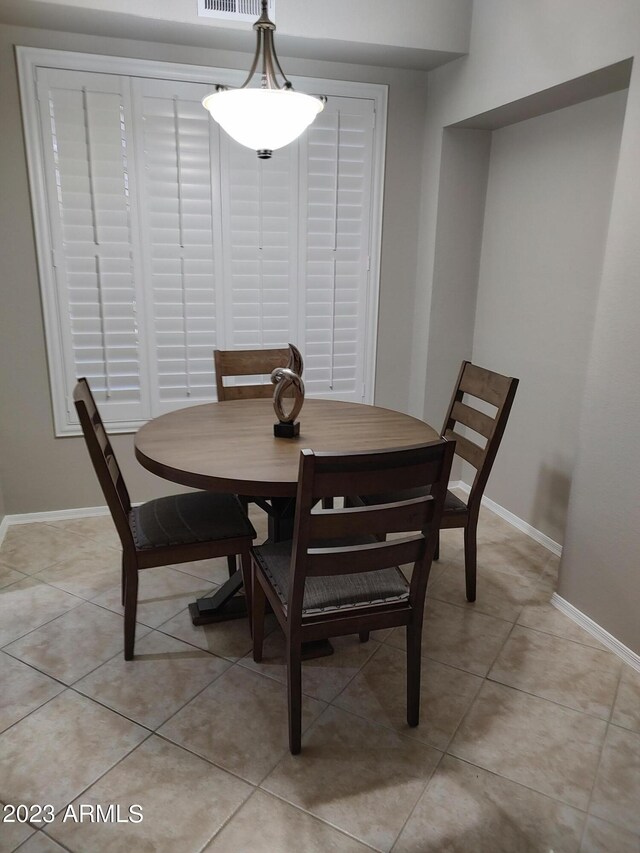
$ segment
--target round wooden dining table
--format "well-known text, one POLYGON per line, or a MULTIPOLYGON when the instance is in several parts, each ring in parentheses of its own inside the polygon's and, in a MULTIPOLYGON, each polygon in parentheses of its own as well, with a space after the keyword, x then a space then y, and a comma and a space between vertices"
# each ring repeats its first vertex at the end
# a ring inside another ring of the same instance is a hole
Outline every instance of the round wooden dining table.
MULTIPOLYGON (((305 400, 300 419, 300 433, 293 438, 274 437, 273 427, 276 420, 271 398, 219 402, 187 407, 158 417, 144 425, 135 436, 135 456, 143 467, 162 478, 190 487, 270 500, 269 538, 275 540, 291 537, 295 494, 297 487, 300 451, 307 448, 320 452, 357 452, 409 446, 437 440, 440 434, 424 422, 405 414, 376 406, 315 398, 305 400)), ((242 607, 236 595, 241 585, 239 570, 210 598, 200 599, 190 606, 193 624, 203 624, 243 615, 242 607)))
POLYGON ((300 451, 307 448, 317 451, 352 452, 410 446, 439 439, 439 433, 424 422, 405 414, 376 406, 314 398, 305 400, 300 419, 300 434, 293 438, 276 438, 273 433, 275 417, 272 402, 268 399, 226 401, 184 408, 158 417, 141 428, 135 438, 135 455, 145 468, 162 478, 194 488, 260 497, 292 497, 296 494, 300 451))

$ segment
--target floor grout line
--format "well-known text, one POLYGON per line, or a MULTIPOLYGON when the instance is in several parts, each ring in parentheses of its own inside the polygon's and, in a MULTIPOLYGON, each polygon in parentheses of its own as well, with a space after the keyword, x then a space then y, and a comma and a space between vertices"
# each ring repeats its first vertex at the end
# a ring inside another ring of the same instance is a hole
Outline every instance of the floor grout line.
POLYGON ((442 752, 426 784, 420 793, 409 813, 400 830, 395 837, 390 849, 390 853, 392 852, 403 832, 416 810, 419 804, 426 792, 444 760, 446 753, 442 752))
MULTIPOLYGON (((78 683, 122 654, 122 648, 100 663, 68 684, 35 665, 21 659, 6 648, 14 642, 60 619, 79 607, 83 603, 91 603, 122 618, 122 615, 92 599, 87 599, 49 583, 36 575, 30 575, 19 569, 13 569, 27 578, 31 578, 52 588, 77 598, 78 602, 67 610, 44 622, 19 637, 12 638, 2 649, 8 657, 51 679, 61 687, 61 692, 42 703, 6 728, 0 736, 8 732, 15 726, 43 708, 54 699, 64 694, 68 690, 134 724, 146 732, 145 737, 110 767, 103 772, 79 794, 75 795, 69 802, 79 799, 87 790, 95 785, 107 774, 127 758, 154 735, 169 744, 240 780, 252 788, 251 792, 214 833, 204 846, 205 847, 232 821, 239 812, 259 790, 286 803, 290 806, 341 833, 348 838, 352 838, 365 846, 371 845, 341 827, 337 826, 296 804, 262 787, 264 783, 274 771, 287 757, 288 753, 284 751, 275 764, 258 783, 251 782, 229 769, 183 745, 178 743, 159 733, 159 729, 164 726, 213 684, 234 667, 239 667, 261 677, 280 684, 287 689, 280 679, 243 663, 247 655, 236 658, 227 657, 170 633, 163 628, 183 611, 183 607, 156 627, 142 624, 148 631, 146 636, 153 632, 173 639, 209 656, 216 657, 228 664, 223 670, 173 711, 169 717, 153 728, 137 721, 123 712, 116 710, 98 699, 83 693, 77 687, 78 683)), ((550 636, 562 641, 575 644, 596 651, 602 650, 597 647, 530 626, 522 625, 518 622, 526 605, 521 606, 515 619, 511 620, 480 611, 472 611, 466 604, 448 601, 427 592, 428 598, 459 608, 466 612, 474 612, 510 624, 510 628, 494 655, 484 675, 469 670, 435 658, 423 652, 423 659, 433 661, 441 665, 480 679, 479 686, 449 739, 445 748, 433 746, 428 742, 411 738, 391 725, 379 722, 351 710, 347 710, 336 704, 339 698, 378 654, 382 645, 399 652, 403 651, 387 641, 391 635, 385 636, 374 649, 328 702, 306 692, 304 695, 326 704, 319 716, 311 722, 305 731, 305 735, 317 725, 319 720, 332 708, 349 715, 365 721, 369 724, 390 731, 404 740, 414 742, 440 753, 438 760, 422 790, 419 794, 392 845, 395 845, 440 768, 445 756, 481 769, 485 772, 504 780, 513 785, 530 790, 549 800, 569 807, 585 815, 582 831, 582 839, 586 831, 588 815, 607 737, 609 731, 622 678, 622 666, 619 673, 616 688, 606 721, 605 737, 602 742, 586 812, 548 794, 504 776, 469 760, 454 755, 449 751, 459 731, 476 703, 484 685, 488 683, 495 684, 529 697, 537 698, 572 712, 602 721, 603 718, 530 691, 504 683, 490 677, 491 670, 509 642, 516 627, 522 628, 550 636)), ((91 538, 52 524, 45 525, 67 535, 76 536, 84 541, 91 538)), ((178 566, 171 566, 174 570, 190 577, 214 584, 210 580, 191 573, 178 566)), ((47 834, 44 827, 29 824, 31 829, 47 834)), ((96 539, 91 541, 111 550, 117 550, 96 539)), ((61 560, 39 570, 43 572, 65 561, 61 560)), ((540 576, 542 577, 548 566, 554 558, 550 556, 540 576)), ((443 571, 434 585, 445 576, 443 571)), ((613 827, 620 825, 608 820, 613 827)), ((488 543, 483 543, 484 547, 490 547, 488 543)), ((0 594, 8 588, 3 587, 0 594)), ((286 726, 286 717, 282 724, 286 726)), ((22 579, 15 583, 23 583, 22 579)), ((20 843, 25 844, 29 839, 20 843)), ((93 598, 100 596, 101 592, 93 598)), ((63 845, 54 838, 57 843, 63 845)))
POLYGON ((601 745, 591 788, 589 794, 587 805, 587 819, 583 828, 583 832, 581 838, 581 847, 584 840, 587 828, 588 818, 591 812, 591 807, 594 793, 607 741, 610 728, 612 724, 611 721, 621 684, 623 672, 623 668, 621 665, 616 687, 607 722, 607 727, 601 745))

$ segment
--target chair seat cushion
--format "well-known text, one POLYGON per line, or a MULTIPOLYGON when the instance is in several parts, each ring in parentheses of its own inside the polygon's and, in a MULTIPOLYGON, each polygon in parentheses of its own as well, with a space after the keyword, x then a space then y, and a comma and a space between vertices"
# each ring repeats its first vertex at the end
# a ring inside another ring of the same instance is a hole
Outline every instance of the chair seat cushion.
MULTIPOLYGON (((407 601, 409 596, 409 584, 399 568, 395 567, 376 571, 334 576, 310 577, 306 578, 303 606, 303 615, 312 615, 323 612, 407 601)), ((273 544, 266 544, 252 549, 255 558, 272 585, 286 611, 288 596, 292 541, 273 544)), ((335 542, 322 542, 323 547, 336 546, 335 542)), ((367 538, 367 542, 376 542, 373 538, 367 538)))
MULTIPOLYGON (((362 502, 367 505, 386 503, 402 500, 406 500, 412 497, 418 497, 429 493, 429 489, 418 488, 401 492, 361 496, 362 502)), ((443 512, 445 515, 449 513, 467 513, 467 505, 451 491, 447 491, 443 512)))
POLYGON ((195 492, 174 495, 153 500, 132 509, 129 515, 129 521, 136 547, 142 549, 244 537, 255 538, 256 533, 236 497, 232 495, 204 492, 195 492))
POLYGON ((453 512, 458 513, 458 512, 465 513, 467 512, 467 507, 466 503, 450 491, 447 491, 444 504, 444 514, 453 512))

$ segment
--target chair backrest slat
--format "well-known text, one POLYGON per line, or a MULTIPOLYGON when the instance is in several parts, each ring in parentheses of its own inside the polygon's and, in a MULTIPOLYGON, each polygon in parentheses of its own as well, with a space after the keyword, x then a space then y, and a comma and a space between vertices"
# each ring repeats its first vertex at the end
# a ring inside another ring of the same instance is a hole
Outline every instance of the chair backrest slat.
POLYGON ((454 451, 454 443, 442 440, 409 448, 350 454, 315 453, 309 449, 301 451, 295 518, 288 605, 290 614, 301 613, 305 579, 310 576, 350 575, 413 563, 410 598, 413 602, 424 596, 442 513, 454 451), (353 491, 359 493, 394 492, 393 502, 371 506, 321 508, 318 504, 319 497, 338 498, 353 491), (390 533, 407 536, 385 539, 390 533), (416 497, 416 487, 427 493, 416 497))
POLYGON ((219 401, 226 401, 240 399, 257 399, 271 397, 275 388, 270 381, 262 384, 240 385, 224 385, 224 379, 230 377, 270 375, 273 370, 278 367, 285 367, 289 360, 290 352, 289 348, 274 348, 255 350, 214 350, 214 361, 216 377, 217 396, 219 401))
POLYGON ((460 456, 475 468, 480 470, 485 458, 484 450, 474 443, 454 430, 447 429, 444 434, 446 438, 456 442, 456 454, 460 456))
POLYGON ((370 453, 354 454, 350 457, 350 483, 345 482, 343 463, 338 456, 335 463, 327 462, 317 466, 313 484, 313 497, 318 498, 340 495, 340 488, 349 485, 349 494, 369 495, 400 490, 414 489, 437 478, 441 462, 418 448, 413 447, 394 452, 392 465, 379 453, 370 453))
POLYGON ((470 394, 495 406, 500 407, 509 391, 513 380, 509 377, 499 374, 466 362, 466 366, 459 383, 459 391, 470 394))
POLYGON ((456 441, 456 454, 473 466, 476 470, 468 501, 469 508, 478 507, 504 432, 518 384, 518 379, 499 374, 464 361, 462 365, 442 430, 442 435, 456 441), (462 435, 457 426, 466 427, 485 439, 483 447, 469 435, 462 435), (492 415, 487 413, 485 403, 496 410, 492 415), (480 401, 481 408, 476 408, 473 398, 480 401))
POLYGON ((99 415, 96 410, 90 418, 96 437, 102 451, 108 456, 111 452, 111 445, 107 434, 99 415))
POLYGON ((114 451, 105 429, 88 382, 85 377, 77 381, 73 394, 74 401, 89 454, 116 527, 124 547, 133 547, 133 540, 128 520, 128 515, 131 509, 130 497, 114 451))
POLYGON ((317 548, 310 548, 308 552, 306 572, 307 576, 333 576, 343 574, 353 574, 365 571, 373 571, 415 562, 421 559, 425 552, 426 540, 422 533, 405 539, 397 539, 352 546, 317 548))
POLYGON ((434 508, 434 499, 431 495, 419 497, 406 501, 365 506, 362 511, 357 508, 319 510, 316 506, 312 512, 310 520, 310 540, 327 539, 370 534, 375 536, 384 533, 398 533, 408 529, 421 530, 427 524, 431 524, 434 508))
POLYGON ((452 419, 488 439, 492 436, 495 426, 495 422, 494 418, 474 408, 456 400, 452 408, 451 415, 452 419))

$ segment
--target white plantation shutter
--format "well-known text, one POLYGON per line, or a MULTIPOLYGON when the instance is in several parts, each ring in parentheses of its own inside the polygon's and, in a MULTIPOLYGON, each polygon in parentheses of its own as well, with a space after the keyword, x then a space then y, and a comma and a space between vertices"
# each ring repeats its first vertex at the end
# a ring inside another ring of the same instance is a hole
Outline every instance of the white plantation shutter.
POLYGON ((371 100, 332 97, 301 141, 301 214, 302 256, 300 280, 302 284, 303 302, 300 309, 305 353, 305 387, 310 394, 360 402, 364 395, 364 363, 369 272, 370 216, 372 181, 374 109, 371 100))
MULTIPOLYGON (((330 95, 324 110, 300 139, 263 161, 221 131, 200 104, 212 84, 158 77, 139 60, 124 74, 112 73, 128 60, 96 58, 98 73, 81 70, 94 64, 89 58, 77 54, 75 70, 32 65, 36 85, 22 90, 28 123, 39 133, 39 146, 27 136, 40 271, 56 430, 58 435, 78 432, 71 395, 77 376, 87 376, 109 429, 127 431, 159 413, 216 398, 212 350, 281 347, 293 341, 304 354, 306 394, 355 401, 372 398, 364 379, 372 374, 376 309, 369 282, 374 153, 380 178, 384 136, 374 129, 376 94, 360 97, 330 95)), ((379 188, 373 200, 379 218, 379 188)), ((353 84, 335 84, 341 93, 353 84)))
POLYGON ((136 281, 134 251, 135 240, 130 139, 130 115, 127 78, 110 75, 47 69, 38 69, 37 85, 47 178, 48 200, 54 271, 60 317, 61 347, 68 424, 77 423, 70 396, 77 377, 86 375, 106 420, 118 421, 139 420, 146 412, 141 380, 142 354, 139 337, 139 289, 136 281))
POLYGON ((294 144, 275 151, 269 160, 260 160, 254 152, 233 142, 226 134, 221 133, 222 240, 225 247, 224 278, 227 295, 225 325, 226 349, 281 347, 297 340, 296 293, 295 273, 297 266, 297 226, 298 167, 297 148, 294 144))
POLYGON ((171 410, 180 405, 214 399, 215 391, 212 352, 221 338, 218 327, 222 297, 215 292, 221 283, 216 264, 220 264, 220 219, 217 156, 218 131, 200 102, 211 88, 199 84, 152 80, 138 80, 133 83, 140 175, 142 238, 144 250, 147 308, 150 315, 149 338, 150 381, 156 390, 153 414, 171 410))

